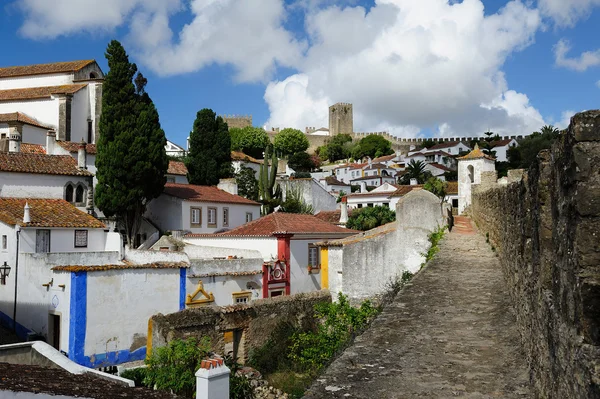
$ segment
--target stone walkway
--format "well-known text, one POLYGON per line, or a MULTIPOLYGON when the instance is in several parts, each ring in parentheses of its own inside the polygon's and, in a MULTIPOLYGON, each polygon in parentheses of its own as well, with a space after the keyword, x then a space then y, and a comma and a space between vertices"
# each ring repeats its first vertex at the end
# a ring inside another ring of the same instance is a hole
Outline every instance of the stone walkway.
POLYGON ((456 397, 477 398, 530 398, 529 374, 522 354, 498 260, 483 237, 474 230, 469 219, 456 217, 454 230, 446 236, 435 259, 389 304, 368 330, 329 367, 306 394, 305 398, 450 398, 456 397))

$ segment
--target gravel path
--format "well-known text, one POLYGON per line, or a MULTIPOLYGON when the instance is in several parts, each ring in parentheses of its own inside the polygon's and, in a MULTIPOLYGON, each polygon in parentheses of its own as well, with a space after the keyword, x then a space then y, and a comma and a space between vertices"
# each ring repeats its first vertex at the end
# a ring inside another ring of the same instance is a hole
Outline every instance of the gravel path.
POLYGON ((306 393, 305 398, 527 398, 532 397, 529 388, 529 375, 520 344, 498 260, 483 237, 473 230, 469 219, 458 217, 453 232, 446 235, 435 258, 385 309, 368 330, 330 366, 306 393))

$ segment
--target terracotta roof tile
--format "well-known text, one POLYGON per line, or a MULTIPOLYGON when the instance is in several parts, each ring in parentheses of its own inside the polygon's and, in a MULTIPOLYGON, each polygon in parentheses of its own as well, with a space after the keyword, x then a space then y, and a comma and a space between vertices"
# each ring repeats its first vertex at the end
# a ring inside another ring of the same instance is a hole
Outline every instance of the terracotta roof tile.
POLYGON ((461 160, 478 159, 483 158, 491 160, 494 160, 494 158, 490 156, 485 154, 479 147, 477 144, 476 144, 474 149, 466 155, 458 158, 456 159, 461 160))
POLYGON ((259 203, 245 198, 241 196, 231 194, 214 186, 202 186, 186 184, 167 183, 164 189, 164 193, 175 197, 190 201, 201 202, 213 202, 239 204, 260 205, 259 203))
POLYGON ((187 168, 184 163, 185 162, 169 160, 169 164, 168 167, 167 174, 180 175, 187 176, 188 172, 187 168))
POLYGON ((51 86, 43 87, 21 88, 16 89, 0 90, 0 101, 7 101, 26 100, 48 98, 55 94, 73 94, 78 91, 87 86, 86 84, 69 84, 71 85, 51 86))
POLYGON ((77 162, 72 156, 66 155, 49 155, 33 153, 21 153, 0 153, 0 172, 13 172, 24 173, 45 174, 58 175, 81 176, 93 176, 93 174, 84 169, 78 169, 77 162))
POLYGON ((189 275, 186 277, 191 278, 203 278, 210 277, 233 276, 249 276, 263 274, 263 270, 255 270, 253 271, 230 272, 218 272, 201 274, 189 275))
POLYGON ((226 232, 218 234, 189 234, 188 237, 198 237, 209 236, 215 238, 233 236, 272 236, 276 233, 301 234, 344 234, 348 235, 355 234, 359 231, 343 228, 324 221, 312 215, 275 212, 243 225, 226 232))
POLYGON ((505 139, 501 140, 495 141, 491 143, 491 147, 493 148, 501 146, 505 146, 512 142, 514 140, 512 139, 505 139))
MULTIPOLYGON (((314 216, 326 222, 334 224, 339 224, 339 222, 341 214, 341 210, 337 209, 339 210, 327 211, 321 211, 314 216)), ((355 210, 353 209, 349 209, 348 212, 348 216, 351 216, 352 214, 355 210)))
POLYGON ((465 144, 460 141, 447 141, 449 142, 445 142, 439 143, 429 148, 428 150, 433 150, 447 148, 453 147, 462 143, 463 144, 465 144))
POLYGON ((338 179, 333 176, 328 176, 321 180, 325 180, 326 184, 329 185, 345 186, 349 186, 349 184, 347 184, 338 180, 338 179))
POLYGON ((429 165, 438 169, 446 171, 451 171, 453 170, 441 164, 437 163, 430 163, 427 165, 429 165))
POLYGON ((0 68, 0 78, 2 78, 46 74, 69 73, 75 72, 95 62, 94 60, 79 60, 75 61, 61 62, 54 63, 38 64, 22 66, 16 66, 0 68))
POLYGON ((64 200, 60 199, 20 198, 0 198, 0 221, 9 225, 14 225, 18 224, 22 226, 37 227, 55 227, 78 228, 105 228, 104 224, 92 216, 86 213, 81 211, 71 204, 64 200), (24 208, 26 203, 29 205, 31 223, 23 224, 24 208))
POLYGON ((389 167, 384 164, 380 163, 373 163, 370 165, 366 165, 368 166, 364 169, 385 169, 389 167))
POLYGON ((447 186, 446 190, 447 194, 454 195, 454 194, 458 194, 458 182, 447 182, 447 186))
MULTIPOLYGON (((64 141, 57 140, 56 143, 63 148, 68 151, 72 153, 77 153, 79 148, 80 142, 64 141)), ((93 154, 93 155, 97 154, 97 149, 96 144, 86 144, 86 152, 89 154, 93 154)))
POLYGON ((378 157, 372 160, 372 162, 376 163, 380 162, 384 162, 393 160, 396 156, 395 154, 392 154, 390 155, 378 157))
POLYGON ((35 119, 23 113, 19 112, 15 112, 11 113, 6 113, 0 114, 0 123, 19 122, 24 123, 29 125, 46 129, 50 129, 50 127, 39 122, 35 119))
POLYGON ((112 270, 139 269, 172 269, 189 268, 188 263, 178 262, 153 262, 155 263, 143 264, 121 264, 105 265, 89 266, 77 265, 55 266, 50 270, 56 271, 75 272, 80 272, 84 271, 89 272, 96 272, 112 270))
POLYGON ((21 153, 34 154, 46 154, 45 148, 41 145, 37 144, 24 143, 21 143, 20 148, 21 153))
POLYGON ((242 152, 238 151, 231 151, 231 157, 232 161, 243 161, 258 164, 263 164, 264 160, 258 160, 242 152))
POLYGON ((391 194, 391 197, 400 197, 405 195, 414 190, 418 190, 422 189, 423 185, 418 184, 416 185, 401 185, 396 191, 391 194))

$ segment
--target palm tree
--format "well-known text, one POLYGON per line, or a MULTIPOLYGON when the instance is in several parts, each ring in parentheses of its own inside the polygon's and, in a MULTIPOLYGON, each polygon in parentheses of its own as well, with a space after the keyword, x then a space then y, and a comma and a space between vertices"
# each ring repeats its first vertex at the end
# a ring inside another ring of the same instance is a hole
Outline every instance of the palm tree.
POLYGON ((540 133, 543 135, 555 135, 559 133, 559 129, 555 127, 552 125, 545 125, 540 129, 540 133))
POLYGON ((426 164, 422 161, 411 160, 409 164, 408 164, 406 168, 406 173, 402 177, 402 182, 407 185, 411 179, 416 179, 420 185, 421 184, 424 183, 427 178, 429 177, 429 173, 425 170, 426 164))

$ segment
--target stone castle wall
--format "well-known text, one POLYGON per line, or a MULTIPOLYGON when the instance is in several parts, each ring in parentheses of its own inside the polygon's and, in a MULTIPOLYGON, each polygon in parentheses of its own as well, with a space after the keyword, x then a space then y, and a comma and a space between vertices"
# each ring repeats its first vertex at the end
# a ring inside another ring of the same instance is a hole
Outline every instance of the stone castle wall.
POLYGON ((539 398, 600 398, 600 174, 600 111, 588 111, 574 116, 566 133, 562 134, 551 150, 541 151, 537 161, 520 180, 513 173, 509 176, 508 185, 473 189, 472 215, 482 233, 489 235, 490 242, 497 250, 516 310, 517 322, 530 367, 532 383, 539 398))
POLYGON ((242 128, 252 126, 252 116, 250 115, 238 116, 240 115, 220 115, 227 124, 229 129, 234 128, 242 128))

